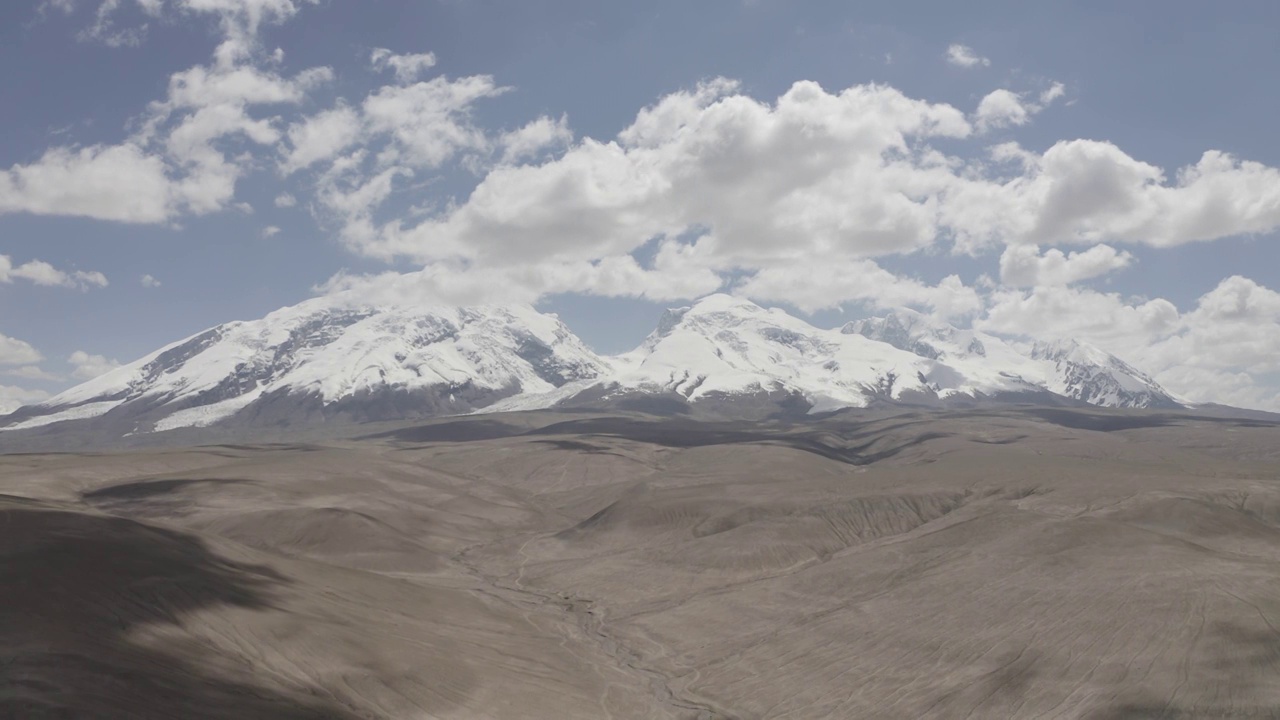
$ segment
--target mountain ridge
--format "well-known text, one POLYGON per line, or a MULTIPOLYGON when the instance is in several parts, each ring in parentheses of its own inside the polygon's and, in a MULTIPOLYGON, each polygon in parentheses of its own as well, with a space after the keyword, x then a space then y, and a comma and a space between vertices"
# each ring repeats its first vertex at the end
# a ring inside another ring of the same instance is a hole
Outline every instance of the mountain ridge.
POLYGON ((526 305, 457 307, 369 306, 318 298, 275 311, 258 320, 229 322, 197 333, 40 403, 0 418, 0 432, 109 422, 121 435, 206 427, 231 421, 276 426, 343 419, 356 422, 420 418, 470 413, 557 408, 634 408, 652 411, 750 417, 822 412, 888 403, 934 405, 1051 395, 1063 400, 1106 407, 1167 408, 1189 407, 1147 375, 1105 351, 1074 340, 1021 346, 982 331, 956 328, 905 308, 831 329, 818 328, 783 311, 726 294, 714 294, 688 306, 664 311, 654 330, 635 350, 612 357, 597 355, 557 318, 526 305))

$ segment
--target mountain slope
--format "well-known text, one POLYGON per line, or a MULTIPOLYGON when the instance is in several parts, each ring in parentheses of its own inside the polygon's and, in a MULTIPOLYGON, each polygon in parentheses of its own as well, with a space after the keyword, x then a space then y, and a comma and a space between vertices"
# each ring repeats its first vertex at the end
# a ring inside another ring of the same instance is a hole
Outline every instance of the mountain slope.
POLYGON ((692 408, 735 417, 765 416, 785 411, 818 412, 848 407, 864 407, 880 401, 935 404, 981 399, 1039 401, 1054 398, 1118 407, 1160 407, 1172 401, 1151 379, 1099 350, 1091 360, 1080 354, 1073 365, 1037 355, 994 336, 974 330, 961 330, 908 309, 847 324, 838 330, 819 329, 778 309, 765 309, 745 299, 713 294, 689 307, 667 310, 655 331, 636 350, 614 359, 615 374, 566 386, 548 395, 515 397, 491 406, 490 410, 515 410, 557 406, 600 406, 684 412, 692 408))
POLYGON ((279 310, 259 320, 223 324, 176 343, 35 406, 24 408, 8 418, 4 429, 25 429, 60 421, 99 418, 128 422, 130 432, 206 426, 235 415, 277 425, 342 415, 355 420, 388 419, 465 412, 513 394, 545 392, 566 383, 605 374, 610 367, 555 318, 526 307, 425 308, 345 307, 322 298, 279 310))
POLYGON ((746 300, 725 295, 712 295, 690 307, 666 311, 658 327, 636 351, 617 359, 617 372, 607 380, 614 392, 633 393, 671 392, 690 402, 733 396, 766 395, 773 393, 802 398, 814 407, 863 407, 876 398, 900 399, 906 396, 935 397, 940 387, 930 378, 940 369, 938 364, 882 343, 817 328, 778 309, 767 310, 746 300))
POLYGON ((1027 348, 1021 348, 1001 338, 975 330, 961 330, 908 309, 899 309, 881 317, 847 323, 841 332, 861 335, 951 365, 973 380, 976 386, 987 393, 1002 387, 1008 391, 1018 391, 1020 385, 1042 389, 1067 398, 1105 407, 1160 408, 1181 407, 1185 405, 1159 385, 1155 380, 1116 357, 1094 346, 1072 340, 1035 344, 1027 348))
POLYGON ((1046 343, 1036 343, 1032 348, 1031 357, 1045 364, 1048 371, 1046 385, 1052 392, 1096 405, 1108 407, 1164 408, 1186 407, 1186 403, 1176 398, 1161 387, 1155 380, 1116 357, 1096 347, 1074 340, 1046 343))
POLYGON ((559 320, 527 306, 450 308, 360 306, 324 297, 273 312, 260 320, 223 324, 163 348, 135 362, 0 420, 0 430, 31 430, 45 426, 88 427, 114 436, 207 426, 282 427, 332 421, 398 420, 473 412, 554 408, 615 408, 747 418, 864 407, 877 403, 946 404, 978 399, 1091 403, 1111 407, 1185 407, 1146 375, 1101 350, 1074 341, 1022 346, 976 330, 961 330, 906 309, 832 330, 818 328, 779 309, 765 309, 745 299, 719 294, 664 314, 657 328, 635 351, 610 359, 597 356, 559 320))

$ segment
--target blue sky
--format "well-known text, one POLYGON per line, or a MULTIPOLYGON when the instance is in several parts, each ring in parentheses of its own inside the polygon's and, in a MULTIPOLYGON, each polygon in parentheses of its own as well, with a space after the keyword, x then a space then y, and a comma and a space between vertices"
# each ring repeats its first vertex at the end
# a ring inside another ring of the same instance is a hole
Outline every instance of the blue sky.
POLYGON ((905 303, 956 323, 1017 336, 1080 337, 1119 354, 1191 398, 1280 410, 1280 247, 1280 145, 1274 141, 1280 98, 1270 80, 1280 68, 1280 6, 1270 2, 1206 3, 879 3, 736 1, 620 3, 375 0, 44 0, 0 6, 0 351, 0 406, 39 399, 110 366, 220 322, 258 317, 321 292, 346 292, 381 302, 532 302, 559 315, 589 343, 605 353, 630 349, 652 328, 660 311, 719 288, 790 308, 826 326, 905 303))

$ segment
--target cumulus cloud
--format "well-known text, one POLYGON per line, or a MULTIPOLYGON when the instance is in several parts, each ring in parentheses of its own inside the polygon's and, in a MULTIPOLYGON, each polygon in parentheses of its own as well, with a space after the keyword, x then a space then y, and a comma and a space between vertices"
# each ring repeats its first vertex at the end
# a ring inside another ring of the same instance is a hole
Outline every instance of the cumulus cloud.
POLYGON ((396 54, 385 48, 377 48, 372 51, 370 58, 370 66, 376 71, 392 70, 398 82, 405 84, 411 83, 427 70, 436 65, 436 58, 433 53, 411 54, 396 54))
POLYGON ((886 86, 859 86, 832 95, 814 83, 799 82, 773 105, 738 94, 725 94, 733 85, 720 82, 669 95, 644 112, 612 142, 585 139, 560 156, 538 165, 498 166, 486 175, 465 202, 409 228, 398 222, 383 225, 370 237, 357 239, 356 250, 377 257, 403 256, 428 262, 449 259, 501 264, 553 258, 587 260, 630 253, 656 237, 673 238, 700 228, 708 232, 698 243, 705 261, 722 268, 831 253, 847 257, 908 250, 930 244, 936 235, 936 199, 928 198, 951 173, 940 153, 915 151, 913 141, 935 136, 965 137, 972 130, 961 112, 952 107, 913 100, 886 86))
POLYGON ((442 76, 404 86, 384 86, 367 97, 362 104, 363 116, 367 131, 373 134, 385 134, 393 140, 384 155, 383 164, 397 163, 406 167, 435 168, 450 160, 460 151, 488 149, 490 141, 485 132, 471 122, 470 114, 472 105, 478 100, 494 97, 506 92, 507 88, 497 86, 491 76, 482 75, 452 79, 442 76))
POLYGON ((1134 260, 1130 253, 1117 250, 1104 244, 1083 251, 1066 254, 1057 249, 1051 249, 1042 254, 1037 246, 1009 246, 1000 257, 1000 276, 1003 283, 1014 286, 1055 286, 1066 285, 1097 277, 1128 267, 1134 260))
MULTIPOLYGON (((473 158, 490 155, 500 143, 473 122, 471 114, 473 103, 505 93, 488 75, 450 79, 442 76, 410 84, 380 87, 355 106, 340 101, 335 107, 298 120, 287 130, 288 144, 279 166, 285 175, 318 165, 315 209, 321 217, 334 220, 340 226, 340 236, 355 248, 370 242, 378 234, 373 219, 375 210, 391 195, 397 179, 412 178, 418 172, 435 170, 469 152, 473 158)), ((537 143, 556 143, 561 131, 554 124, 547 129, 536 123, 509 137, 504 148, 518 155, 538 152, 537 143)))
MULTIPOLYGON (((331 159, 360 140, 363 132, 362 120, 356 111, 341 103, 338 107, 318 113, 290 126, 287 132, 289 149, 279 165, 283 174, 290 174, 306 168, 318 162, 331 159)), ((290 205, 281 205, 277 198, 277 206, 286 207, 290 205)), ((287 202, 293 198, 286 196, 287 202)))
POLYGON ((50 394, 44 391, 0 384, 0 415, 6 415, 13 412, 22 406, 39 402, 49 398, 50 394))
POLYGON ((1143 300, 1129 300, 1118 293, 1103 293, 1084 288, 1063 286, 1046 286, 1027 290, 1007 288, 994 291, 988 299, 989 306, 986 315, 977 323, 982 329, 1009 334, 1027 335, 1043 339, 1077 338, 1095 342, 1122 355, 1176 331, 1179 327, 1180 315, 1175 305, 1166 299, 1143 300))
POLYGON ((14 265, 10 257, 5 255, 0 255, 0 283, 11 283, 17 280, 25 280, 41 286, 59 286, 83 290, 106 287, 109 283, 105 275, 96 271, 63 271, 44 261, 32 260, 20 265, 14 265))
POLYGON ((1047 106, 1065 95, 1066 91, 1064 84, 1060 82, 1053 82, 1051 85, 1040 93, 1039 98, 1040 105, 1047 106))
POLYGON ((267 226, 262 230, 261 234, 263 238, 270 238, 280 233, 282 229, 277 226, 267 226))
POLYGON ((1039 103, 1028 99, 1026 93, 1018 93, 1005 89, 996 89, 982 98, 974 114, 974 124, 979 133, 984 133, 992 130, 1028 124, 1032 116, 1044 110, 1053 102, 1065 94, 1065 87, 1060 83, 1054 83, 1038 95, 1039 103))
POLYGON ((1030 120, 1031 112, 1020 95, 1005 89, 998 89, 985 96, 980 102, 975 114, 976 125, 981 133, 991 129, 1012 126, 1020 126, 1025 124, 1030 120))
POLYGON ((961 249, 972 251, 994 243, 1074 243, 1125 242, 1165 247, 1250 233, 1266 233, 1280 226, 1280 170, 1254 162, 1243 161, 1218 151, 1206 151, 1196 164, 1179 169, 1171 183, 1159 167, 1134 159, 1112 143, 1087 140, 1060 141, 1040 155, 1007 144, 997 147, 998 159, 1015 159, 1022 166, 1019 173, 1006 180, 969 180, 952 184, 942 209, 942 223, 950 226, 961 249))
POLYGON ((118 145, 98 145, 80 148, 58 147, 49 149, 36 161, 0 171, 0 213, 24 212, 41 215, 66 215, 133 223, 157 223, 168 219, 172 209, 171 187, 163 159, 130 142, 118 145))
POLYGON ((272 148, 282 137, 270 118, 254 117, 250 111, 253 107, 297 104, 305 98, 308 91, 332 79, 332 71, 327 68, 313 68, 289 77, 249 65, 225 65, 220 62, 210 66, 197 66, 171 76, 167 100, 152 103, 141 137, 155 141, 176 171, 170 190, 175 206, 194 214, 202 214, 222 209, 232 203, 237 182, 249 169, 253 157, 230 152, 227 142, 272 148))
MULTIPOLYGON (((311 89, 333 77, 329 68, 314 68, 286 78, 253 62, 258 30, 263 23, 284 21, 310 0, 135 0, 145 14, 157 16, 167 9, 177 12, 217 17, 224 35, 211 64, 192 67, 171 76, 166 98, 150 104, 137 132, 121 143, 49 148, 36 160, 0 170, 0 213, 23 212, 46 215, 67 215, 134 223, 163 223, 185 213, 204 214, 232 206, 236 183, 252 165, 252 156, 243 154, 245 146, 273 146, 281 139, 272 117, 257 117, 250 111, 260 106, 298 104, 311 89)), ((106 0, 97 6, 95 25, 85 32, 100 35, 105 33, 122 0, 106 0)))
POLYGON ((0 366, 14 366, 38 363, 43 359, 40 353, 27 342, 0 333, 0 366))
MULTIPOLYGON (((0 333, 0 375, 32 380, 49 380, 57 378, 41 370, 36 364, 43 360, 42 355, 27 342, 0 333)), ((0 384, 0 415, 4 415, 12 412, 23 405, 43 400, 49 398, 49 393, 39 390, 0 384)))
POLYGON ((44 370, 38 366, 32 365, 26 365, 13 368, 0 369, 0 375, 29 380, 48 381, 63 381, 62 377, 44 370))
POLYGON ((965 285, 957 275, 950 275, 935 286, 896 275, 867 260, 853 260, 839 263, 805 263, 764 268, 737 285, 735 292, 759 301, 786 302, 807 313, 828 309, 834 309, 851 302, 863 303, 879 309, 889 309, 906 306, 926 309, 941 318, 954 318, 973 314, 982 308, 982 300, 976 290, 965 285))
POLYGON ((546 116, 540 117, 516 130, 505 133, 499 138, 498 143, 502 148, 502 162, 511 163, 539 156, 545 150, 550 148, 567 147, 572 141, 574 136, 568 125, 567 116, 562 115, 559 119, 554 120, 546 116))
POLYGON ((150 274, 143 274, 140 279, 140 284, 145 288, 156 288, 162 285, 161 281, 160 281, 150 274))
POLYGON ((274 205, 278 208, 291 208, 297 205, 297 200, 295 196, 286 192, 277 196, 274 201, 274 205))
POLYGON ((470 267, 450 263, 434 264, 416 272, 363 275, 340 273, 316 288, 317 292, 348 300, 353 304, 419 302, 427 304, 465 305, 491 303, 533 303, 548 294, 577 293, 609 297, 635 297, 658 301, 682 300, 707 295, 721 288, 725 281, 718 273, 687 261, 690 247, 676 243, 663 243, 648 268, 631 256, 611 257, 593 261, 565 261, 501 267, 470 267))
POLYGON ((176 15, 211 16, 217 20, 225 38, 217 51, 219 58, 228 61, 247 56, 256 46, 257 35, 262 25, 283 22, 297 13, 303 5, 314 4, 319 0, 133 0, 129 3, 124 0, 44 0, 37 8, 42 15, 54 9, 70 16, 80 5, 96 6, 91 23, 78 34, 80 40, 101 42, 111 47, 138 46, 144 41, 149 27, 146 20, 176 15), (132 7, 141 11, 142 22, 124 28, 117 23, 117 16, 123 7, 132 7))
POLYGON ((1042 338, 1077 338, 1092 342, 1116 354, 1148 372, 1170 390, 1192 401, 1229 403, 1238 406, 1280 411, 1280 389, 1275 385, 1276 357, 1280 357, 1280 293, 1241 276, 1230 276, 1201 297, 1190 311, 1182 312, 1166 299, 1127 298, 1119 294, 1059 286, 1024 290, 1002 289, 992 294, 988 311, 976 324, 988 331, 1042 338))
POLYGON ((72 376, 79 379, 86 380, 92 379, 118 368, 122 364, 117 361, 101 355, 96 355, 81 351, 75 351, 68 357, 68 361, 73 367, 72 376))
MULTIPOLYGON (((88 40, 100 42, 110 47, 136 47, 142 44, 149 27, 145 22, 134 27, 120 28, 115 25, 113 16, 121 4, 123 0, 102 0, 96 12, 93 24, 82 31, 78 37, 82 40, 88 40)), ((137 0, 136 4, 145 14, 153 16, 159 14, 161 0, 137 0)))
POLYGON ((978 55, 972 48, 962 44, 953 44, 948 47, 945 57, 948 63, 958 67, 969 68, 980 66, 985 67, 990 66, 991 63, 989 59, 978 55))
MULTIPOLYGON (((417 260, 425 269, 406 275, 336 276, 320 290, 355 297, 417 297, 447 303, 534 301, 548 294, 567 292, 676 300, 725 289, 764 301, 789 303, 809 312, 853 302, 883 307, 906 305, 1001 332, 1078 337, 1136 352, 1135 337, 1155 342, 1182 332, 1178 308, 1164 299, 1136 301, 1071 286, 1131 266, 1135 257, 1111 243, 1176 244, 1280 224, 1268 214, 1272 169, 1231 159, 1176 173, 1176 182, 1106 143, 1070 140, 1037 154, 1010 142, 994 147, 988 159, 968 161, 944 155, 928 145, 935 137, 966 139, 981 121, 949 106, 911 99, 890 87, 867 85, 831 93, 812 83, 798 83, 772 104, 747 97, 732 80, 716 80, 660 98, 611 140, 565 138, 564 152, 520 163, 508 156, 485 172, 469 196, 425 212, 420 220, 377 221, 379 208, 416 169, 384 158, 400 156, 393 137, 386 147, 361 143, 329 159, 320 174, 318 203, 343 218, 342 237, 352 249, 374 258, 417 260), (1002 245, 1000 287, 966 285, 957 275, 932 284, 888 272, 870 258, 936 248, 946 239, 959 252, 981 253, 1002 245), (1202 194, 1235 202, 1240 212, 1225 212, 1194 199, 1202 194), (1124 195, 1161 198, 1162 213, 1148 213, 1124 195), (1086 243, 1085 250, 1040 249, 1040 244, 1086 243), (1139 233, 1137 218, 1174 234, 1139 233), (1209 193, 1209 189, 1225 183, 1237 193, 1209 193), (1099 164, 1139 172, 1102 172, 1099 164)), ((1057 83, 1039 94, 1014 96, 1031 113, 1063 96, 1057 83)), ((545 138, 558 134, 544 118, 528 134, 545 138)), ((513 138, 499 135, 492 148, 519 147, 513 138)))

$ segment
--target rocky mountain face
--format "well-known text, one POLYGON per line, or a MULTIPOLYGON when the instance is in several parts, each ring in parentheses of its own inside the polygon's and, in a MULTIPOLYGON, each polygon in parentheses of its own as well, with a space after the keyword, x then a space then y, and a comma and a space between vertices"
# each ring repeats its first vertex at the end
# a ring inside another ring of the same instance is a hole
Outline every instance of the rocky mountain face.
POLYGON ((884 403, 936 404, 1041 396, 1111 407, 1182 407, 1181 403, 1148 376, 1099 349, 1074 341, 1023 347, 980 331, 958 329, 905 309, 835 329, 819 329, 784 312, 727 295, 712 295, 689 307, 666 311, 654 332, 635 351, 612 358, 599 357, 556 318, 527 306, 444 308, 358 306, 321 298, 279 310, 259 320, 219 325, 0 420, 0 432, 89 425, 124 435, 237 423, 277 427, 321 422, 408 419, 474 412, 565 407, 606 407, 680 413, 711 410, 722 416, 751 417, 822 411, 884 403))

